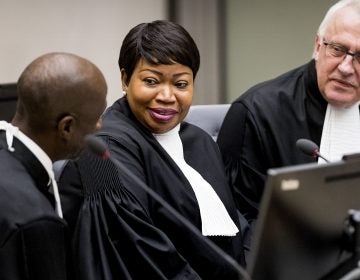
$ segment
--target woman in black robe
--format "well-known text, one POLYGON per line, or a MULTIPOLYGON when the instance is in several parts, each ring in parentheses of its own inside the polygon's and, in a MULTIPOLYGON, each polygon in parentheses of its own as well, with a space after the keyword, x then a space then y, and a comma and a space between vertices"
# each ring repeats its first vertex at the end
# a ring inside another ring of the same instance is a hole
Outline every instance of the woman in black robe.
POLYGON ((60 182, 64 213, 73 233, 74 258, 77 278, 85 279, 238 279, 245 264, 239 217, 226 177, 218 147, 209 134, 199 128, 183 121, 191 105, 195 78, 201 60, 196 44, 184 28, 177 24, 167 21, 155 21, 137 25, 126 35, 121 48, 119 60, 124 96, 114 103, 103 115, 103 127, 97 135, 106 143, 112 157, 124 165, 149 188, 154 191, 198 231, 194 231, 170 212, 162 203, 155 199, 125 172, 110 160, 103 160, 85 152, 78 161, 69 163, 64 170, 60 182), (208 244, 210 239, 215 244, 222 249, 221 254, 208 244))

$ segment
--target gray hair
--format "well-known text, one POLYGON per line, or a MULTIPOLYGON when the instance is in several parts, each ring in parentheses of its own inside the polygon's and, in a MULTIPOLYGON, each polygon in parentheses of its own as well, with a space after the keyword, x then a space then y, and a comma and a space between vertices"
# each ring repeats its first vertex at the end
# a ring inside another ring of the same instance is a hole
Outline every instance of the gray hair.
POLYGON ((351 7, 360 14, 360 0, 341 0, 337 2, 337 3, 330 7, 322 21, 318 29, 317 33, 319 37, 323 37, 325 34, 326 30, 333 19, 335 14, 340 10, 346 7, 351 7))

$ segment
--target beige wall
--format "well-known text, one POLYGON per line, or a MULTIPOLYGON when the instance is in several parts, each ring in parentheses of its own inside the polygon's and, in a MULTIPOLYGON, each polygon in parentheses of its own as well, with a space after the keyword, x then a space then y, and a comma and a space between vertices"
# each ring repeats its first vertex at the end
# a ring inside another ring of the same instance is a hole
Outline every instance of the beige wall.
POLYGON ((0 83, 16 82, 23 68, 32 60, 45 52, 60 51, 71 52, 85 57, 93 61, 103 72, 107 81, 109 89, 108 106, 121 95, 121 87, 119 70, 117 64, 117 60, 122 40, 130 28, 141 22, 164 18, 167 14, 166 0, 104 0, 100 1, 94 0, 63 0, 59 1, 51 0, 0 0, 0 83))
POLYGON ((227 76, 226 81, 228 88, 227 100, 232 101, 252 85, 276 76, 283 72, 302 64, 306 62, 311 58, 315 35, 319 25, 328 8, 337 1, 333 0, 304 0, 300 1, 278 0, 227 0, 227 15, 226 22, 228 27, 227 54, 227 76))

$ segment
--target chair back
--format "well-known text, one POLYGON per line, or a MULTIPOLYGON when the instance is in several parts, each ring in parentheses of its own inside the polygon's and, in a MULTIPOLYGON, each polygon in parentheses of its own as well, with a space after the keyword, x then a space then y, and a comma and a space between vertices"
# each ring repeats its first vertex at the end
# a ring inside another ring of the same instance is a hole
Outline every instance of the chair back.
POLYGON ((213 137, 214 140, 216 141, 219 131, 226 114, 230 107, 230 104, 212 104, 210 105, 195 105, 191 106, 188 114, 185 119, 185 121, 198 126, 204 130, 213 137))

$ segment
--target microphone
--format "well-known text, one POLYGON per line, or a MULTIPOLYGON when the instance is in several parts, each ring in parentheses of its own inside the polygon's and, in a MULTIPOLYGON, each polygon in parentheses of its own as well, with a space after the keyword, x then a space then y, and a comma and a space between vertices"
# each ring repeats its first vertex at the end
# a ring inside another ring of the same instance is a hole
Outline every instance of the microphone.
POLYGON ((89 150, 95 155, 99 157, 104 160, 110 158, 110 153, 107 148, 107 147, 104 142, 92 135, 86 135, 85 138, 85 144, 88 149, 89 150))
POLYGON ((183 216, 158 194, 150 188, 127 168, 124 164, 112 157, 105 143, 99 138, 93 135, 87 135, 85 138, 85 144, 88 149, 95 155, 99 157, 104 160, 107 159, 113 162, 120 170, 126 174, 141 188, 150 196, 157 202, 160 204, 174 217, 191 232, 206 243, 207 246, 221 258, 227 262, 239 275, 239 279, 250 280, 250 278, 246 271, 229 255, 209 239, 202 235, 198 228, 197 228, 183 216))
POLYGON ((306 139, 302 138, 297 140, 296 143, 297 148, 303 152, 305 154, 314 157, 318 157, 322 158, 325 162, 329 163, 330 161, 320 154, 318 145, 313 142, 313 141, 306 139))

